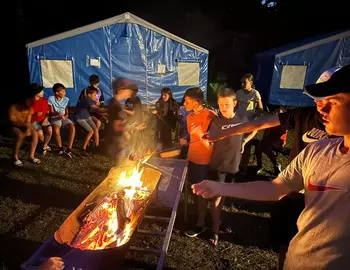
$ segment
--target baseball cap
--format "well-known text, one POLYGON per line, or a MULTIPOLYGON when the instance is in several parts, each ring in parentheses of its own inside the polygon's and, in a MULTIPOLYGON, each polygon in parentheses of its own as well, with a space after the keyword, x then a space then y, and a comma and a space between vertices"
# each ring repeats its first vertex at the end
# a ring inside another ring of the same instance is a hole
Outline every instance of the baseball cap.
POLYGON ((129 81, 128 79, 124 78, 120 78, 116 80, 115 80, 113 84, 114 88, 115 91, 120 90, 127 89, 132 90, 137 92, 138 90, 138 89, 137 85, 129 81))
POLYGON ((341 93, 350 93, 350 65, 347 65, 343 67, 334 67, 324 72, 320 77, 316 83, 311 85, 305 86, 305 90, 304 93, 314 99, 321 100, 328 96, 335 95, 341 93))
POLYGON ((40 93, 44 88, 43 86, 36 83, 32 83, 31 85, 30 83, 29 89, 28 96, 34 96, 40 93))

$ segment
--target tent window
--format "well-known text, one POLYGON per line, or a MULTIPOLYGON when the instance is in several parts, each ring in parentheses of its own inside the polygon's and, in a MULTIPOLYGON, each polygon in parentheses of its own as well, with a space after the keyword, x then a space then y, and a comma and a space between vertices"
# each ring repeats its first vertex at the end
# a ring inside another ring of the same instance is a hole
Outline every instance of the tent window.
POLYGON ((157 74, 165 74, 166 72, 166 65, 162 64, 158 64, 157 69, 157 74))
POLYGON ((41 64, 42 76, 43 86, 46 88, 50 88, 56 83, 61 83, 67 88, 72 88, 74 87, 73 78, 73 69, 72 60, 41 60, 41 64))
POLYGON ((301 65, 285 65, 283 67, 280 85, 280 88, 295 89, 303 89, 304 87, 305 80, 307 68, 307 66, 301 65))
POLYGON ((198 62, 179 62, 178 65, 178 76, 179 86, 198 86, 199 84, 199 75, 200 67, 198 62))

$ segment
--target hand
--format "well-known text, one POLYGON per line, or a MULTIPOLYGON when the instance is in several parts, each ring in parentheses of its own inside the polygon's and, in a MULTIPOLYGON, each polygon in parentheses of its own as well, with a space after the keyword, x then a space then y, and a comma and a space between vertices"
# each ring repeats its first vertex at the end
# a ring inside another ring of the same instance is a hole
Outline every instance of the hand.
POLYGON ((180 145, 184 145, 182 146, 187 145, 188 145, 188 143, 187 139, 181 138, 180 141, 180 145))
POLYGON ((241 147, 241 153, 245 152, 244 151, 245 145, 246 145, 246 141, 243 141, 241 147))
POLYGON ((68 117, 64 115, 62 115, 61 118, 62 120, 66 120, 68 117))
POLYGON ((152 113, 152 114, 156 115, 157 114, 157 110, 153 110, 152 113))
POLYGON ((29 128, 27 128, 24 133, 26 137, 31 135, 31 129, 29 128))
POLYGON ((42 123, 42 127, 43 125, 44 127, 49 125, 49 123, 47 119, 44 119, 42 123))
POLYGON ((192 185, 192 189, 193 193, 204 198, 211 198, 221 196, 220 191, 221 183, 213 181, 205 180, 201 182, 202 183, 192 185))
POLYGON ((63 269, 64 267, 64 263, 61 258, 57 257, 50 257, 39 266, 38 270, 56 270, 63 269))
POLYGON ((148 126, 144 123, 141 124, 135 127, 135 130, 139 131, 142 130, 143 130, 148 126))
POLYGON ((98 101, 94 104, 99 107, 100 107, 101 103, 98 101))
POLYGON ((41 116, 43 113, 41 112, 37 112, 37 116, 41 116))

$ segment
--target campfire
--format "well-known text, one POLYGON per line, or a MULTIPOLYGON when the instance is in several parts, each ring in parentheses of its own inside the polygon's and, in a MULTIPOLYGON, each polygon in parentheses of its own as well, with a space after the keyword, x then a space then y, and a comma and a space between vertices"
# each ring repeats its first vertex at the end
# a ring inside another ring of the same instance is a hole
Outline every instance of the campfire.
POLYGON ((55 238, 58 242, 67 244, 73 248, 83 250, 103 250, 123 246, 129 241, 134 231, 141 220, 157 186, 160 176, 159 172, 150 168, 139 169, 142 163, 140 162, 130 169, 116 168, 112 168, 108 176, 83 202, 66 220, 55 234, 55 238))
POLYGON ((75 248, 93 250, 120 246, 126 243, 129 239, 137 224, 136 222, 142 213, 146 201, 150 197, 151 193, 147 188, 142 186, 141 177, 143 170, 138 171, 138 167, 135 167, 130 177, 125 171, 121 173, 116 187, 116 191, 104 197, 100 203, 91 211, 87 211, 86 215, 83 219, 83 225, 80 230, 76 235, 71 245, 75 248))

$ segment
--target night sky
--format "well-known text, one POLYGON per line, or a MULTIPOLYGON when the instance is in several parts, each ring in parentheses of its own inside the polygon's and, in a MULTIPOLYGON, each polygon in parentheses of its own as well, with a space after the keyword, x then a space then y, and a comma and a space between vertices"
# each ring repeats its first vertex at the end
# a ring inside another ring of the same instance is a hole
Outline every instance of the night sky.
POLYGON ((226 79, 233 87, 243 74, 252 70, 252 57, 255 53, 259 52, 312 36, 337 30, 350 28, 349 12, 345 7, 345 1, 335 0, 322 3, 322 0, 279 0, 275 1, 263 0, 224 1, 220 0, 204 2, 203 0, 171 1, 160 0, 144 1, 118 0, 120 1, 101 0, 88 2, 88 1, 61 0, 57 1, 37 0, 17 0, 17 68, 22 80, 18 80, 18 87, 24 87, 28 80, 25 50, 25 44, 42 38, 112 17, 125 12, 130 12, 172 33, 190 41, 210 51, 209 74, 209 80, 214 80, 219 77, 226 79))

